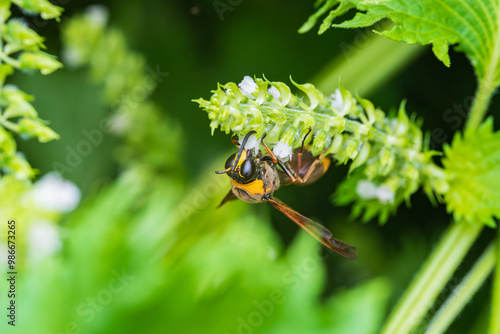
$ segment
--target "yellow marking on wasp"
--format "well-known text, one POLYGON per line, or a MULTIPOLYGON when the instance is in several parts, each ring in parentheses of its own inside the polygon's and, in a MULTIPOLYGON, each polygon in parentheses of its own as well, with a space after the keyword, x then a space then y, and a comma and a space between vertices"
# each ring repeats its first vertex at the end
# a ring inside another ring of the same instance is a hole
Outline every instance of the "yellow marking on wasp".
MULTIPOLYGON (((252 195, 265 193, 263 182, 262 180, 258 179, 255 180, 251 182, 244 184, 238 182, 232 179, 231 180, 231 184, 232 186, 236 186, 243 189, 252 195)), ((270 191, 266 189, 266 192, 270 191)))
MULTIPOLYGON (((246 151, 242 151, 242 153, 238 162, 237 163, 236 168, 241 166, 244 161, 245 161, 247 156, 247 152, 246 151)), ((236 159, 236 156, 233 161, 233 166, 236 159)))
POLYGON ((323 172, 325 173, 328 169, 330 165, 331 161, 329 158, 323 158, 321 162, 323 166, 323 172))

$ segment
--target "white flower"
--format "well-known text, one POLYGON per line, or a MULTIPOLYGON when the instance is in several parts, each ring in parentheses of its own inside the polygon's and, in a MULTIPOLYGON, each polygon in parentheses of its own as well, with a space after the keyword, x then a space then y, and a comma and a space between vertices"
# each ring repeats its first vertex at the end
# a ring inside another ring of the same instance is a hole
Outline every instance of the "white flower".
POLYGON ((291 146, 285 143, 280 141, 275 146, 274 145, 273 152, 276 156, 278 158, 284 161, 291 159, 293 152, 293 150, 291 146))
POLYGON ((251 99, 255 99, 255 96, 251 93, 256 93, 258 87, 254 80, 249 76, 245 76, 241 83, 237 84, 241 92, 251 99))
POLYGON ((362 180, 358 182, 356 188, 356 192, 359 197, 364 200, 378 199, 379 202, 383 204, 394 203, 394 199, 395 193, 388 187, 384 185, 378 186, 372 182, 367 180, 362 180))
POLYGON ((391 189, 384 185, 381 185, 377 190, 377 197, 380 202, 384 204, 390 203, 390 204, 394 203, 394 198, 395 194, 391 189))
MULTIPOLYGON (((261 139, 257 139, 256 135, 254 134, 252 134, 248 139, 246 143, 244 148, 245 150, 249 150, 254 149, 256 155, 259 151, 261 141, 261 139)), ((244 138, 244 136, 239 136, 238 139, 239 143, 241 144, 244 138)))
POLYGON ((330 97, 332 105, 337 111, 342 111, 344 108, 344 103, 342 95, 339 89, 336 89, 335 91, 330 97))
POLYGON ((392 146, 392 145, 396 144, 397 140, 397 138, 391 135, 387 135, 386 138, 386 142, 388 146, 392 146))
POLYGON ((115 134, 118 135, 124 134, 126 131, 130 129, 132 125, 130 120, 130 116, 127 115, 123 112, 119 113, 117 113, 110 118, 108 126, 110 131, 115 134))
POLYGON ((377 198, 377 192, 378 188, 373 182, 366 180, 361 180, 357 183, 356 190, 356 194, 361 198, 365 200, 369 200, 372 199, 377 198))
POLYGON ((62 51, 62 55, 63 63, 68 66, 73 67, 75 67, 81 65, 84 61, 83 56, 81 52, 75 48, 69 48, 65 47, 62 51))
POLYGON ((268 89, 268 92, 274 97, 272 98, 278 99, 282 98, 281 97, 280 93, 276 87, 272 86, 271 85, 268 89))
POLYGON ((109 16, 109 12, 108 10, 105 6, 101 5, 91 5, 86 8, 86 13, 88 16, 93 26, 99 26, 104 27, 107 23, 109 16))
POLYGON ((35 204, 39 207, 48 211, 63 212, 68 212, 73 210, 79 203, 81 196, 80 190, 72 182, 64 180, 56 173, 48 173, 34 185, 32 192, 32 197, 35 204))
POLYGON ((56 253, 62 248, 62 244, 58 230, 54 223, 47 221, 39 221, 34 223, 29 227, 27 235, 28 249, 28 257, 35 260, 42 259, 56 253))

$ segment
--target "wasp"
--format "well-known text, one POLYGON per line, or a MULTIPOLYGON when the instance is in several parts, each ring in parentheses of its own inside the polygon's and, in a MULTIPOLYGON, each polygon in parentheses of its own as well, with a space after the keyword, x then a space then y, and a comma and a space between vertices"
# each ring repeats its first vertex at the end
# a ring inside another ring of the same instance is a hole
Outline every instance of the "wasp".
POLYGON ((331 158, 322 153, 316 159, 304 145, 307 137, 311 132, 311 127, 303 140, 300 149, 294 150, 291 160, 287 162, 280 161, 262 140, 260 144, 264 146, 267 156, 259 151, 255 155, 253 149, 244 149, 249 138, 255 131, 248 132, 240 145, 234 137, 230 140, 239 147, 238 152, 230 156, 225 163, 225 170, 215 172, 219 174, 226 174, 230 177, 231 189, 219 206, 230 200, 238 198, 246 202, 255 203, 268 202, 324 245, 344 257, 352 259, 357 257, 356 248, 333 237, 331 232, 323 226, 299 213, 277 198, 273 197, 274 192, 282 185, 294 184, 299 185, 306 185, 316 181, 325 174, 331 163, 331 158))

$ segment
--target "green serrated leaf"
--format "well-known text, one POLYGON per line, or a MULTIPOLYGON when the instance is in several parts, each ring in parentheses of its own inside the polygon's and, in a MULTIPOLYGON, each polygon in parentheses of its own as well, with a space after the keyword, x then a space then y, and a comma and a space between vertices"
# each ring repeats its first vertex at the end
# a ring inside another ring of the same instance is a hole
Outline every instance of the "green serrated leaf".
POLYGON ((443 161, 445 171, 449 177, 449 191, 444 194, 448 211, 453 213, 455 220, 464 220, 468 222, 485 224, 492 227, 496 226, 494 218, 500 219, 500 170, 500 132, 493 132, 493 120, 489 117, 476 132, 468 132, 463 136, 457 133, 451 145, 444 148, 446 157, 443 161))
POLYGON ((392 26, 385 30, 377 29, 376 33, 397 41, 401 41, 410 44, 432 45, 432 49, 437 58, 447 66, 451 66, 448 51, 450 45, 457 44, 457 50, 464 52, 470 60, 479 79, 489 76, 493 77, 492 82, 497 86, 500 82, 500 32, 498 25, 500 14, 498 3, 487 0, 464 0, 460 1, 448 0, 422 0, 417 3, 410 0, 341 0, 337 3, 326 4, 317 11, 299 31, 303 32, 309 30, 322 14, 329 10, 331 11, 320 28, 320 32, 324 31, 330 26, 348 28, 368 27, 382 20, 387 19, 393 22, 392 26), (354 17, 338 24, 330 24, 346 12, 339 8, 350 6, 358 11, 354 17))

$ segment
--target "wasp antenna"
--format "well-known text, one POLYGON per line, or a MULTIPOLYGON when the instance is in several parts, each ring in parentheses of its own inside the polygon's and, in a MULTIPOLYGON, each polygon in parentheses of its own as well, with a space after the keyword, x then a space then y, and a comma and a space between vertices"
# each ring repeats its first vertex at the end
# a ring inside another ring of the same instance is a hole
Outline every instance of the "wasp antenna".
POLYGON ((256 133, 256 131, 252 130, 251 131, 247 133, 240 146, 234 163, 231 170, 232 171, 234 172, 246 144, 246 143, 251 135, 256 133))

